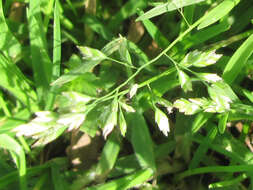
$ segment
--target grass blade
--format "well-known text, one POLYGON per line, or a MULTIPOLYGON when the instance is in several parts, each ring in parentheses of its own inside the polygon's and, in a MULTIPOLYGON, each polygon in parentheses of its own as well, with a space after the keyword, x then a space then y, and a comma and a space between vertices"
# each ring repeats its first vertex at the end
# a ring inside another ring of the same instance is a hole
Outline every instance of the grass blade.
POLYGON ((38 97, 39 101, 42 102, 46 100, 48 91, 49 89, 49 84, 51 80, 52 66, 51 61, 48 55, 47 50, 46 39, 45 34, 43 29, 43 25, 40 12, 40 0, 30 0, 29 3, 28 19, 29 25, 30 40, 31 50, 32 64, 34 73, 33 73, 37 89, 38 97))
POLYGON ((87 25, 94 31, 100 35, 106 40, 112 40, 113 36, 112 32, 108 29, 106 25, 99 20, 99 19, 94 16, 90 15, 85 15, 83 18, 83 22, 87 25))
POLYGON ((54 30, 53 53, 53 66, 52 73, 53 79, 55 79, 60 76, 60 71, 61 53, 61 36, 60 19, 59 2, 58 0, 55 0, 54 17, 54 30))
POLYGON ((222 181, 210 184, 209 187, 209 189, 224 188, 230 186, 236 187, 234 186, 238 184, 242 181, 245 180, 248 176, 245 174, 243 174, 233 179, 229 180, 222 181))
POLYGON ((127 176, 111 181, 105 184, 92 187, 86 189, 89 190, 125 190, 130 189, 130 188, 141 184, 146 181, 153 175, 153 171, 150 169, 144 169, 146 170, 141 170, 127 176))
POLYGON ((153 144, 147 125, 144 118, 140 113, 136 112, 135 113, 131 113, 127 115, 127 122, 130 129, 131 127, 131 142, 135 152, 140 164, 143 168, 152 168, 153 171, 157 170, 156 169, 154 153, 153 144))
POLYGON ((149 11, 145 13, 137 18, 137 21, 140 21, 152 18, 153 17, 157 16, 170 11, 176 10, 183 7, 199 3, 206 0, 178 0, 174 0, 167 3, 162 4, 155 7, 149 11))
POLYGON ((242 69, 245 65, 246 62, 253 52, 253 33, 237 50, 234 54, 230 59, 224 70, 223 74, 223 78, 228 84, 232 84, 236 78, 239 74, 242 69))
POLYGON ((198 27, 199 30, 204 28, 214 23, 222 18, 230 12, 240 1, 241 0, 224 0, 223 2, 218 5, 218 6, 213 9, 206 15, 205 14, 205 19, 202 21, 198 27))
POLYGON ((209 147, 207 143, 206 142, 210 143, 215 139, 217 132, 217 127, 212 125, 210 126, 211 128, 208 133, 204 140, 202 142, 199 146, 197 150, 196 150, 192 159, 189 165, 189 169, 192 169, 197 167, 201 161, 208 150, 209 147))
POLYGON ((227 172, 231 173, 240 172, 249 172, 253 170, 253 165, 236 165, 232 166, 220 166, 206 167, 198 168, 190 170, 188 170, 178 175, 178 180, 181 180, 186 177, 193 175, 201 174, 206 173, 210 173, 227 172))
POLYGON ((224 113, 226 114, 222 114, 221 118, 219 119, 218 128, 220 133, 223 134, 225 132, 226 126, 228 120, 229 112, 224 113))
MULTIPOLYGON (((159 47, 164 48, 165 48, 169 45, 169 41, 167 39, 158 28, 157 26, 156 28, 156 25, 152 23, 149 19, 144 19, 146 20, 142 20, 143 23, 147 31, 150 35, 154 41, 156 41, 159 46, 159 47)), ((142 13, 143 15, 143 12, 142 13)))
POLYGON ((16 164, 19 170, 20 185, 20 189, 23 190, 27 190, 26 173, 26 162, 24 150, 22 148, 16 140, 9 136, 5 134, 0 134, 0 147, 4 148, 14 153, 18 156, 18 161, 16 164))
POLYGON ((1 75, 0 86, 3 88, 7 90, 21 102, 30 110, 37 110, 37 106, 36 103, 37 97, 35 93, 28 83, 26 78, 16 65, 6 56, 4 56, 1 52, 0 55, 0 77, 1 75))
POLYGON ((118 156, 118 154, 120 150, 121 141, 121 137, 114 131, 109 137, 103 149, 101 156, 101 158, 97 166, 96 172, 98 176, 100 176, 102 179, 107 177, 107 176, 111 170, 113 168, 118 156))
MULTIPOLYGON (((52 79, 50 80, 56 80, 60 75, 61 54, 61 35, 60 18, 59 1, 57 0, 55 0, 54 15, 54 31, 53 36, 54 34, 53 47, 53 60, 52 75, 52 79)), ((55 89, 55 87, 51 87, 51 93, 49 95, 48 100, 46 103, 46 110, 50 110, 52 109, 55 98, 55 94, 52 91, 56 90, 55 89)))

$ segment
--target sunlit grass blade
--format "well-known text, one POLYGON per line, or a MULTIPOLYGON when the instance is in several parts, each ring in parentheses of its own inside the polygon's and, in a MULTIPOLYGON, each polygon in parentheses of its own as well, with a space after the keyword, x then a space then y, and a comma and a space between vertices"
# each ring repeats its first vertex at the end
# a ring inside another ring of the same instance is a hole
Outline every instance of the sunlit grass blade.
POLYGON ((17 99, 24 105, 29 109, 33 111, 37 109, 36 100, 37 102, 37 97, 34 91, 31 87, 26 78, 17 66, 6 56, 4 56, 1 52, 0 54, 0 76, 1 74, 0 86, 10 92, 17 99))
POLYGON ((24 151, 22 147, 16 141, 16 140, 9 136, 5 134, 0 134, 0 147, 4 148, 12 152, 16 155, 18 159, 16 163, 17 167, 19 171, 20 185, 20 189, 23 190, 27 190, 26 172, 26 160, 24 151))
POLYGON ((245 65, 250 56, 252 55, 253 51, 253 33, 236 51, 232 57, 231 57, 224 70, 223 74, 223 78, 228 84, 232 84, 236 78, 240 73, 240 72, 245 65))
POLYGON ((182 39, 182 44, 184 44, 184 49, 187 49, 200 44, 226 31, 230 28, 230 24, 226 21, 222 21, 222 22, 199 31, 198 31, 192 35, 188 36, 183 40, 182 39))
POLYGON ((199 30, 208 26, 214 23, 222 18, 230 12, 240 1, 241 0, 224 0, 224 1, 220 3, 220 4, 205 15, 205 19, 202 21, 198 27, 199 30))
POLYGON ((126 190, 138 185, 142 184, 146 181, 152 177, 153 173, 152 169, 143 169, 145 170, 140 170, 134 173, 123 177, 115 180, 110 181, 102 185, 98 185, 93 187, 87 188, 87 190, 122 190, 126 190))
POLYGON ((136 112, 134 113, 127 114, 127 120, 128 128, 131 128, 131 142, 134 149, 136 155, 140 164, 143 168, 151 168, 154 172, 156 169, 156 167, 154 154, 153 143, 146 123, 144 118, 140 113, 136 112))
POLYGON ((53 65, 52 74, 53 80, 60 76, 60 72, 61 54, 61 34, 60 19, 59 2, 58 0, 55 0, 54 15, 54 33, 53 50, 53 65))
POLYGON ((32 59, 33 73, 37 90, 38 96, 39 101, 42 102, 46 100, 48 93, 49 88, 49 84, 51 80, 52 70, 52 64, 50 59, 48 55, 47 48, 46 37, 44 32, 40 9, 40 5, 41 1, 39 0, 36 1, 32 0, 29 3, 28 17, 29 27, 31 55, 32 59))
POLYGON ((218 126, 219 130, 219 131, 222 135, 225 131, 229 115, 229 112, 224 113, 226 114, 222 114, 220 119, 219 120, 218 126))
MULTIPOLYGON (((52 77, 50 82, 57 79, 60 75, 61 56, 61 33, 60 20, 59 1, 57 0, 55 0, 54 13, 54 30, 53 37, 54 35, 53 46, 53 62, 52 73, 52 77)), ((49 95, 48 99, 46 102, 46 110, 51 110, 52 108, 55 97, 55 94, 52 92, 49 95)), ((51 87, 51 91, 53 91, 54 91, 55 87, 51 87)))
POLYGON ((253 166, 251 165, 235 165, 231 166, 218 166, 204 167, 188 170, 178 175, 177 178, 179 180, 181 180, 186 177, 193 175, 208 173, 228 172, 230 173, 241 172, 249 172, 253 170, 253 166))
POLYGON ((231 188, 238 184, 247 178, 249 177, 245 174, 242 174, 237 177, 233 179, 222 181, 210 184, 209 187, 209 189, 224 188, 231 186, 231 188))
POLYGON ((167 3, 162 4, 155 7, 149 11, 145 13, 137 18, 137 21, 139 21, 151 18, 162 14, 171 11, 176 10, 183 7, 199 3, 206 0, 174 0, 172 1, 170 1, 167 3))

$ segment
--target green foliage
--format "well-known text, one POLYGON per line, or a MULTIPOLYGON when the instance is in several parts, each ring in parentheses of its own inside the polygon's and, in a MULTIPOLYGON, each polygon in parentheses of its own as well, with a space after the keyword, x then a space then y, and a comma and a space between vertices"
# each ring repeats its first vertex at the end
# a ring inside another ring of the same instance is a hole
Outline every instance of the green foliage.
POLYGON ((248 1, 238 0, 210 1, 198 0, 184 0, 150 1, 145 0, 109 1, 83 0, 77 1, 49 0, 28 0, 26 1, 0 1, 0 24, 2 31, 0 35, 0 88, 0 189, 40 190, 45 189, 71 189, 75 190, 88 189, 92 190, 103 189, 209 189, 222 188, 249 189, 253 187, 251 131, 253 119, 253 95, 252 91, 253 57, 252 5, 248 1), (182 186, 177 186, 179 179, 182 186))

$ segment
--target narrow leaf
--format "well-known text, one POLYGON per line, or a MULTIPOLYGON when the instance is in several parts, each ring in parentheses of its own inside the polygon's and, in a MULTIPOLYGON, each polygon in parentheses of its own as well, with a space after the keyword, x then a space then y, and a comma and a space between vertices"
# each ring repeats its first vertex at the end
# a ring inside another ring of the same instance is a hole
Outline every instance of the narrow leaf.
POLYGON ((224 0, 223 2, 218 5, 218 6, 213 9, 206 15, 205 14, 205 19, 202 21, 198 27, 199 30, 208 26, 214 23, 222 18, 230 12, 240 1, 241 0, 224 0))
POLYGON ((201 112, 197 114, 193 122, 192 127, 192 132, 195 133, 203 126, 204 126, 209 119, 210 117, 211 119, 212 114, 210 113, 205 112, 201 112))
POLYGON ((126 120, 127 119, 128 126, 131 130, 131 143, 138 159, 139 163, 142 168, 151 168, 155 172, 156 168, 154 152, 153 144, 149 130, 144 118, 143 115, 138 112, 134 112, 136 113, 129 113, 128 112, 126 120))
POLYGON ((228 118, 229 114, 229 112, 225 112, 227 113, 222 114, 221 118, 219 119, 218 128, 220 133, 223 134, 225 131, 228 118))
POLYGON ((138 16, 137 21, 141 21, 147 19, 160 15, 167 12, 179 9, 183 7, 199 3, 205 0, 172 0, 167 3, 161 4, 155 7, 149 11, 145 13, 139 17, 138 16))
POLYGON ((120 150, 121 140, 120 136, 115 132, 113 132, 108 139, 104 147, 101 155, 101 159, 100 159, 96 169, 96 174, 99 175, 100 178, 105 179, 114 166, 114 165, 116 161, 120 150))
POLYGON ((56 80, 52 83, 50 84, 53 86, 59 85, 60 86, 77 78, 81 75, 87 72, 90 72, 94 67, 98 65, 100 61, 90 61, 83 63, 83 64, 67 73, 63 75, 56 80))
POLYGON ((234 54, 230 59, 224 70, 223 74, 223 78, 228 84, 232 84, 236 78, 239 74, 242 69, 245 65, 250 56, 252 55, 253 51, 253 33, 237 50, 234 54))
POLYGON ((15 153, 18 157, 19 160, 18 161, 16 164, 19 170, 20 185, 20 189, 23 190, 27 190, 26 173, 26 163, 25 154, 23 149, 16 140, 9 136, 5 134, 0 134, 0 147, 8 150, 15 153))
POLYGON ((40 7, 41 0, 38 0, 34 1, 29 1, 29 6, 28 17, 29 27, 30 43, 32 62, 33 69, 34 73, 34 77, 36 85, 39 101, 46 101, 47 96, 49 89, 49 85, 51 81, 52 71, 52 64, 50 59, 48 55, 47 48, 46 38, 44 30, 42 26, 43 26, 40 7))
POLYGON ((100 51, 99 50, 84 46, 78 46, 79 49, 83 56, 83 59, 91 61, 101 61, 107 58, 107 56, 103 53, 100 51))

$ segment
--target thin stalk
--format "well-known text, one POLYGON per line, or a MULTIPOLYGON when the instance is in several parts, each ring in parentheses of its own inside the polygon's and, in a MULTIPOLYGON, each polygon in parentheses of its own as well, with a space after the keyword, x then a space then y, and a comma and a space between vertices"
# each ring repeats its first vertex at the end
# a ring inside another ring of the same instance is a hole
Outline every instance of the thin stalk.
MULTIPOLYGON (((205 18, 205 16, 203 16, 192 25, 184 32, 180 35, 165 49, 157 56, 145 64, 138 68, 136 72, 124 82, 116 88, 106 95, 100 98, 95 101, 89 106, 94 107, 95 107, 96 104, 100 102, 105 101, 112 98, 112 97, 109 96, 113 96, 114 98, 113 93, 114 95, 116 91, 118 91, 127 84, 145 68, 155 62, 159 59, 165 54, 177 43, 181 40, 191 31, 199 25, 205 18)), ((144 82, 145 85, 150 84, 144 82)), ((120 93, 118 93, 118 95, 123 95, 120 93)), ((161 77, 158 77, 158 78, 154 80, 156 80, 161 77)), ((127 91, 123 91, 124 93, 127 91)), ((154 81, 153 79, 152 82, 154 81)), ((140 89, 140 84, 139 87, 140 89)), ((87 109, 87 111, 86 114, 88 111, 87 109)))

